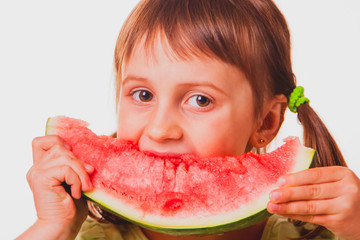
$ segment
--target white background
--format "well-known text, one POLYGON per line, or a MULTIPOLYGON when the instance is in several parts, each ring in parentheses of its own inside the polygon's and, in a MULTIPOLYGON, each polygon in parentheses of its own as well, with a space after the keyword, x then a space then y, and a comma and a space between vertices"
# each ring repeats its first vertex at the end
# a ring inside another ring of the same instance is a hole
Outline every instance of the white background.
MULTIPOLYGON (((124 19, 137 1, 132 0, 82 1, 50 1, 0 0, 0 160, 3 165, 0 169, 1 194, 0 198, 1 214, 0 221, 1 239, 13 239, 34 222, 36 217, 31 194, 25 176, 32 164, 31 141, 35 136, 43 135, 45 123, 48 117, 58 115, 66 115, 86 120, 91 123, 94 131, 100 134, 110 134, 115 130, 116 122, 113 83, 114 78, 113 61, 113 52, 118 32, 124 19)), ((358 0, 275 0, 288 21, 292 33, 293 47, 293 66, 299 85, 304 85, 306 96, 310 98, 311 104, 323 119, 337 140, 351 168, 360 176, 360 158, 357 152, 360 142, 359 112, 360 64, 359 56, 360 52, 360 5, 358 0)), ((280 137, 300 133, 294 114, 289 114, 280 137)))

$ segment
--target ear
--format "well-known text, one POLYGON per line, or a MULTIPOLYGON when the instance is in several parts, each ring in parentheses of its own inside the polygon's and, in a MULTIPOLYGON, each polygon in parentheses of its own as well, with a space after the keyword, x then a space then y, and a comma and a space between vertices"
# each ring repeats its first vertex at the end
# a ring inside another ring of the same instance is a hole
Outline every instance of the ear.
POLYGON ((263 114, 261 116, 258 127, 255 130, 251 136, 250 141, 251 145, 256 148, 260 148, 264 147, 268 144, 274 139, 278 132, 283 122, 284 118, 284 114, 287 107, 287 98, 282 94, 277 95, 268 101, 264 108, 263 114))

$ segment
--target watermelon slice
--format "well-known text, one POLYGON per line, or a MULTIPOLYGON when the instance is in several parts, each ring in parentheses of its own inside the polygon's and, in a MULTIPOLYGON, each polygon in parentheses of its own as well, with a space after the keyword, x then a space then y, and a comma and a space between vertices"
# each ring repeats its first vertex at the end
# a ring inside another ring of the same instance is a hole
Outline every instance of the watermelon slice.
POLYGON ((297 138, 289 138, 285 140, 285 144, 272 152, 259 155, 248 153, 239 156, 225 157, 210 157, 200 158, 193 155, 183 155, 177 158, 167 158, 155 156, 139 151, 136 145, 107 136, 98 136, 89 129, 87 123, 83 121, 61 116, 48 119, 46 130, 46 134, 55 134, 60 136, 70 145, 75 156, 94 167, 96 171, 90 176, 95 190, 82 193, 103 208, 141 226, 152 230, 175 235, 204 234, 214 234, 250 226, 270 216, 266 209, 269 194, 279 177, 287 173, 294 172, 309 168, 313 158, 314 150, 302 146, 297 138))

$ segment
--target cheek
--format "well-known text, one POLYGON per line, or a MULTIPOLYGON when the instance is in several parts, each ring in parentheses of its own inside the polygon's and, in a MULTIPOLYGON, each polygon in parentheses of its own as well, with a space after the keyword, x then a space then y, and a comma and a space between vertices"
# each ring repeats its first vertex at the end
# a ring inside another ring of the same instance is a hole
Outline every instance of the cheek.
POLYGON ((123 140, 130 141, 136 143, 138 143, 137 142, 142 130, 142 127, 144 124, 143 120, 136 116, 132 114, 126 114, 127 110, 123 109, 119 112, 118 122, 118 126, 117 137, 123 140))
POLYGON ((199 124, 196 128, 193 128, 192 141, 196 147, 196 151, 198 155, 207 157, 208 156, 231 156, 243 154, 245 150, 248 143, 249 137, 249 133, 244 129, 240 129, 235 125, 229 122, 226 124, 220 123, 216 121, 208 125, 204 125, 199 124))
POLYGON ((196 142, 201 155, 208 154, 214 156, 230 156, 239 155, 245 152, 250 138, 254 129, 254 119, 250 110, 241 108, 239 107, 232 107, 224 108, 219 112, 206 120, 202 124, 198 124, 193 127, 194 132, 197 132, 196 136, 196 142))

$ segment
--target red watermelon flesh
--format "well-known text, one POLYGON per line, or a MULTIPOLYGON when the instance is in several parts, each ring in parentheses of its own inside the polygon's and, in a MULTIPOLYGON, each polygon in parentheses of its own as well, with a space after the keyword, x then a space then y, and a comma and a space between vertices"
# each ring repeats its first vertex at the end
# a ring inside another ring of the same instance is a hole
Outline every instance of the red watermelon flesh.
POLYGON ((47 126, 47 134, 56 134, 63 138, 70 146, 75 156, 94 167, 96 171, 90 176, 95 189, 94 193, 84 193, 108 209, 126 218, 154 229, 161 229, 167 232, 172 232, 165 229, 200 229, 207 230, 241 221, 244 226, 253 224, 259 220, 253 221, 245 220, 250 216, 263 211, 268 200, 268 195, 279 177, 287 173, 308 168, 311 162, 313 151, 302 146, 297 138, 289 138, 285 140, 285 144, 272 152, 259 155, 248 153, 239 156, 219 157, 206 157, 200 158, 193 155, 182 155, 176 158, 159 157, 140 151, 137 146, 131 143, 107 136, 98 136, 87 128, 88 124, 83 121, 66 117, 56 117, 49 120, 47 126))

